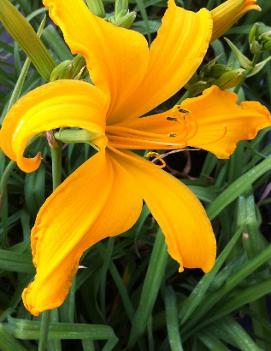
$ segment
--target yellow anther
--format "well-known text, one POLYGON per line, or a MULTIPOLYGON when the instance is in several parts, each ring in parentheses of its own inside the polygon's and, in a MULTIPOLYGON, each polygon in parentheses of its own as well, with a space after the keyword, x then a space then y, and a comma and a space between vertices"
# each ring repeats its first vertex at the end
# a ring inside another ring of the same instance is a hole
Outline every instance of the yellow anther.
POLYGON ((160 168, 164 168, 166 167, 166 163, 165 161, 159 153, 155 152, 149 152, 144 156, 147 158, 155 158, 151 161, 154 162, 158 161, 161 163, 156 165, 160 168))

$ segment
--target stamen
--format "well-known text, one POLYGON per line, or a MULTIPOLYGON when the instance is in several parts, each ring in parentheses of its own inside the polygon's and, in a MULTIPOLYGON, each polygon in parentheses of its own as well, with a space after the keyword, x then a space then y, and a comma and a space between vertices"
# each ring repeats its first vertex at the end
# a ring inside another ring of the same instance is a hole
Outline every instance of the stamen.
POLYGON ((146 154, 146 158, 149 158, 154 157, 154 160, 152 162, 160 161, 160 165, 156 165, 160 168, 165 168, 167 166, 165 161, 164 161, 162 157, 159 153, 155 152, 149 152, 146 154))

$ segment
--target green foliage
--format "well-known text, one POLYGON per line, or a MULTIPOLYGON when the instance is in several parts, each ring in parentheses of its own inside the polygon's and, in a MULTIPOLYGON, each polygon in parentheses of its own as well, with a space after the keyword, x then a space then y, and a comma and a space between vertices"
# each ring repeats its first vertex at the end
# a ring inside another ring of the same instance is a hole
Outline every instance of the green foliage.
MULTIPOLYGON (((187 270, 180 274, 176 263, 168 256, 162 235, 145 206, 136 225, 122 236, 99 243, 86 252, 71 290, 63 306, 50 314, 50 320, 47 350, 54 351, 78 350, 91 351, 97 350, 184 351, 226 351, 234 348, 243 351, 269 350, 271 342, 267 295, 271 293, 270 264, 271 260, 270 231, 270 193, 271 145, 267 143, 269 130, 265 130, 253 141, 240 143, 234 155, 228 160, 222 161, 204 152, 186 151, 187 160, 182 153, 176 154, 174 163, 186 166, 181 178, 204 203, 217 235, 218 247, 218 257, 214 269, 206 275, 194 270, 187 270)), ((52 176, 50 150, 43 135, 31 145, 44 154, 43 166, 35 173, 26 175, 0 153, 0 217, 0 351, 36 351, 40 336, 41 320, 30 316, 23 306, 20 297, 22 291, 34 274, 29 243, 29 235, 38 209, 52 188, 52 176)), ((208 53, 210 60, 216 58, 215 64, 227 66, 233 70, 242 68, 249 70, 236 89, 241 99, 258 100, 270 107, 271 95, 271 77, 270 52, 266 51, 255 54, 255 44, 250 52, 252 37, 266 47, 270 36, 250 32, 253 24, 259 21, 270 27, 271 2, 261 0, 262 13, 252 12, 227 33, 227 42, 222 38, 213 43, 208 53)), ((2 118, 19 96, 41 84, 41 77, 16 42, 0 40, 0 106, 2 118)), ((42 49, 52 66, 67 61, 71 64, 73 57, 57 29, 48 22, 43 24, 44 10, 39 0, 17 0, 12 3, 26 15, 36 32, 40 29, 41 38, 47 50, 42 49)), ((129 9, 138 13, 132 28, 141 32, 151 40, 159 27, 166 1, 154 0, 131 0, 129 9)), ((79 144, 68 144, 63 153, 63 179, 90 156, 93 151, 89 145, 79 144)), ((187 8, 196 10, 202 6, 202 1, 187 0, 177 2, 187 8)), ((188 94, 185 88, 164 107, 169 107, 188 94)), ((108 14, 115 10, 111 0, 103 3, 108 14)), ((208 0, 207 7, 212 8, 222 2, 219 0, 208 0)), ((207 86, 203 75, 196 82, 201 84, 199 91, 207 86)), ((51 72, 44 71, 43 77, 49 78, 51 72)), ((202 73, 208 71, 208 67, 202 66, 202 73)))

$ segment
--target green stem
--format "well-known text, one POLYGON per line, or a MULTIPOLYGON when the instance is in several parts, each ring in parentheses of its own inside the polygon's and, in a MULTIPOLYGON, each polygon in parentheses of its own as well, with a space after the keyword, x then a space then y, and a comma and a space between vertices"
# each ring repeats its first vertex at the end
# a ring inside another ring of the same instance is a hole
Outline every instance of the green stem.
MULTIPOLYGON (((51 150, 52 170, 53 190, 55 190, 61 182, 61 178, 62 164, 61 160, 62 152, 61 144, 56 141, 53 135, 52 131, 47 132, 47 139, 51 150)), ((47 347, 49 329, 50 321, 50 311, 45 311, 42 315, 40 333, 39 344, 38 351, 45 351, 47 347)))
POLYGON ((52 168, 53 188, 53 190, 55 190, 61 182, 62 161, 62 151, 61 146, 58 142, 56 145, 49 147, 51 148, 52 168))

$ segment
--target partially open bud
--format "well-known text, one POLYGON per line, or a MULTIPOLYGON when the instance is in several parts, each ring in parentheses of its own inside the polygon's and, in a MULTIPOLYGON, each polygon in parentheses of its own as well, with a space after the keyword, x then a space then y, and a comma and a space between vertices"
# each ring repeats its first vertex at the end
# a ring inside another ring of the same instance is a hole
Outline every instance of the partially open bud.
POLYGON ((260 11, 261 9, 259 5, 257 5, 257 0, 228 0, 223 3, 211 11, 214 23, 213 27, 212 42, 221 36, 229 29, 246 13, 251 10, 255 10, 260 11))

